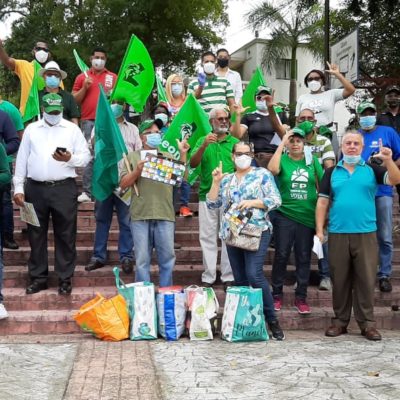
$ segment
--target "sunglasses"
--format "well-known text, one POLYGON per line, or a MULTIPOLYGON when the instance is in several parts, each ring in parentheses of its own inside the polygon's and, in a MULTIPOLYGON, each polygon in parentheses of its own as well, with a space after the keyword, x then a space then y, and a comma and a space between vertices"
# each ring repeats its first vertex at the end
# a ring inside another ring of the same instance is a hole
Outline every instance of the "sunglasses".
POLYGON ((317 77, 309 77, 307 78, 307 82, 315 81, 319 81, 323 79, 319 76, 317 77))
POLYGON ((245 155, 251 157, 253 157, 253 153, 251 152, 235 152, 234 155, 238 157, 245 155))
POLYGON ((38 51, 42 50, 48 53, 49 51, 49 49, 42 47, 35 47, 35 50, 38 51))
POLYGON ((218 121, 221 122, 228 122, 229 120, 229 118, 227 117, 220 117, 215 119, 218 121))

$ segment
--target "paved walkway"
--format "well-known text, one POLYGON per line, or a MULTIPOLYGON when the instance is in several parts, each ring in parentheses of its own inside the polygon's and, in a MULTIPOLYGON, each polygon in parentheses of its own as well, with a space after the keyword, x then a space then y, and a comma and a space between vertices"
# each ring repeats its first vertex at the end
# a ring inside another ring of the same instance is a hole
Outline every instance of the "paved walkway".
POLYGON ((186 339, 171 343, 161 340, 150 342, 131 342, 127 341, 116 343, 102 342, 85 335, 59 336, 17 336, 0 338, 0 400, 168 400, 206 400, 241 399, 245 400, 276 399, 359 399, 364 400, 375 399, 384 400, 400 399, 400 353, 399 346, 400 332, 384 332, 384 341, 375 343, 368 341, 357 333, 347 335, 334 339, 324 338, 321 333, 299 332, 287 333, 287 340, 283 342, 253 343, 227 343, 217 339, 211 342, 191 342, 186 339))

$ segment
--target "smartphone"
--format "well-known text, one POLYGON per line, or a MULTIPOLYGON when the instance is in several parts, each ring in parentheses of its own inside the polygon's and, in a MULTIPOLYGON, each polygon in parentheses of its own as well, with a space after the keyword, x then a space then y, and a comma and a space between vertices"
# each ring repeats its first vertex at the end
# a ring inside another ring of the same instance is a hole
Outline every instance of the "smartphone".
POLYGON ((64 147, 57 147, 56 149, 56 153, 62 154, 60 153, 64 153, 68 150, 64 147))

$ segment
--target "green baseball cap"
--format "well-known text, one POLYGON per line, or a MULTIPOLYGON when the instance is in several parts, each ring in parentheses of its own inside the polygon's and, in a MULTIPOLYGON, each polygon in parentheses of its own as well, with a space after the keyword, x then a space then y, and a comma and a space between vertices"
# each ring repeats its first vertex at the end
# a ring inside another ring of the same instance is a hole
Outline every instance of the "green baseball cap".
POLYGON ((357 108, 357 113, 359 114, 363 113, 366 109, 371 109, 375 111, 376 111, 376 106, 371 102, 363 101, 365 102, 360 103, 358 107, 357 108))
POLYGON ((292 130, 294 136, 299 136, 297 137, 305 138, 306 134, 302 129, 298 127, 294 127, 292 130))
POLYGON ((144 120, 139 126, 139 134, 143 134, 144 131, 149 128, 153 125, 156 124, 159 129, 163 126, 162 121, 158 120, 150 119, 146 119, 148 120, 144 120))
POLYGON ((62 112, 63 110, 63 104, 62 97, 55 93, 50 93, 43 96, 42 101, 43 108, 46 113, 49 113, 54 111, 58 111, 62 112))
POLYGON ((272 94, 272 90, 271 88, 267 86, 262 86, 262 85, 257 87, 256 95, 258 95, 264 92, 268 93, 270 95, 272 94))

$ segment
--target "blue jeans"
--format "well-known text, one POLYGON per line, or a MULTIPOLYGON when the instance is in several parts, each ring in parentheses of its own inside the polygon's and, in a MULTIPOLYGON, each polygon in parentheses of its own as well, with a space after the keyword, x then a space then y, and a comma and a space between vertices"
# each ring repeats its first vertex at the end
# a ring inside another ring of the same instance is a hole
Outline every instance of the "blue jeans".
POLYGON ((277 320, 274 308, 273 299, 269 284, 264 274, 263 267, 271 236, 270 231, 264 231, 261 238, 260 246, 258 251, 249 251, 227 245, 227 251, 233 274, 236 286, 249 286, 262 289, 264 314, 264 315, 268 323, 277 320))
POLYGON ((392 272, 392 255, 393 251, 392 230, 392 212, 393 198, 389 196, 375 197, 377 225, 377 235, 379 250, 379 265, 378 278, 390 277, 392 272))
MULTIPOLYGON (((89 194, 91 193, 91 185, 93 166, 93 161, 94 163, 93 157, 84 169, 82 180, 82 188, 83 192, 85 192, 89 194)), ((93 129, 95 124, 94 120, 82 120, 81 123, 81 129, 87 142, 91 141, 91 133, 93 129)))
POLYGON ((315 231, 311 228, 288 218, 278 211, 274 213, 273 221, 275 244, 275 255, 272 268, 272 280, 273 296, 277 296, 281 297, 283 293, 283 286, 286 273, 287 263, 294 244, 294 249, 296 268, 296 273, 297 287, 295 293, 296 298, 303 299, 307 298, 307 289, 309 281, 311 262, 311 255, 313 243, 313 239, 315 231))
POLYGON ((152 251, 154 247, 156 252, 159 269, 159 287, 172 286, 172 274, 175 263, 174 238, 175 223, 170 221, 158 220, 142 220, 140 221, 131 221, 130 225, 133 238, 136 263, 135 281, 140 282, 145 281, 150 282, 150 271, 152 251))
POLYGON ((133 260, 133 243, 132 234, 130 228, 130 219, 129 206, 128 206, 116 196, 113 194, 103 201, 96 201, 95 204, 96 228, 93 255, 92 259, 105 263, 107 259, 107 244, 114 208, 115 207, 119 225, 119 234, 118 249, 120 260, 121 261, 125 259, 133 260))
POLYGON ((190 196, 191 187, 189 183, 185 181, 182 181, 182 183, 180 187, 180 204, 181 206, 185 206, 187 207, 189 202, 190 196))
POLYGON ((323 258, 318 260, 318 265, 320 280, 324 279, 325 278, 330 278, 330 273, 328 259, 328 243, 326 242, 322 244, 323 252, 323 258))

